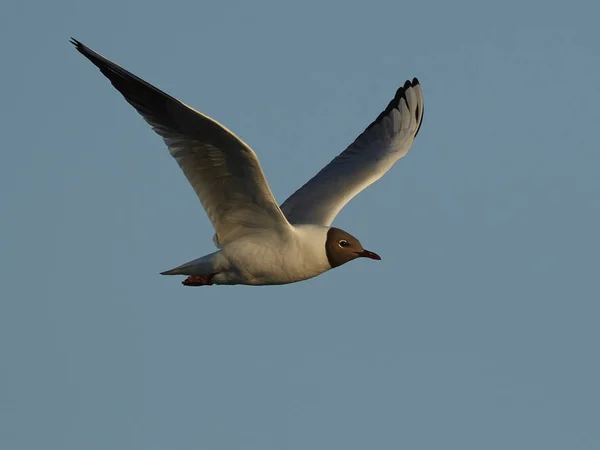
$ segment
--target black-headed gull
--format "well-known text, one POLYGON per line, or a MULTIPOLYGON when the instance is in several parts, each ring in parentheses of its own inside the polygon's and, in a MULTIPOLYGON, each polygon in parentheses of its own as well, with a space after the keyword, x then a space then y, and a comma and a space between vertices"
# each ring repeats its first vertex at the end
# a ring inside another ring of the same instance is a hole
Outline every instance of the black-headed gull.
POLYGON ((289 198, 279 207, 267 183, 256 155, 250 147, 224 126, 156 88, 90 49, 77 40, 71 39, 78 51, 98 67, 113 85, 163 139, 198 196, 216 232, 213 241, 220 250, 162 273, 166 275, 188 275, 183 285, 194 286, 220 284, 270 285, 291 283, 311 278, 359 257, 381 259, 377 254, 364 249, 358 239, 343 230, 331 226, 335 217, 345 204, 361 191, 384 175, 399 159, 406 155, 421 126, 424 108, 421 88, 416 78, 400 87, 387 107, 353 143, 289 198))

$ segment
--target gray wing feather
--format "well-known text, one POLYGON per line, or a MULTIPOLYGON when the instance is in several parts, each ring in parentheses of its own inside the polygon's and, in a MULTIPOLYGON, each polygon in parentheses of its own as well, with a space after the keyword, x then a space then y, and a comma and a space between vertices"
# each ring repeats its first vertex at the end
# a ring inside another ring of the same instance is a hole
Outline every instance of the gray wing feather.
POLYGON ((398 89, 394 98, 383 112, 365 130, 351 145, 334 159, 310 180, 287 199, 280 207, 291 224, 316 224, 330 226, 339 211, 356 195, 381 177, 401 158, 407 154, 420 128, 423 117, 423 98, 419 81, 415 78, 398 89))
POLYGON ((256 155, 250 147, 226 128, 211 118, 195 110, 151 85, 73 39, 73 43, 79 52, 97 66, 113 85, 163 139, 199 198, 217 234, 216 243, 223 244, 252 228, 288 229, 290 225, 277 204, 267 183, 256 155))

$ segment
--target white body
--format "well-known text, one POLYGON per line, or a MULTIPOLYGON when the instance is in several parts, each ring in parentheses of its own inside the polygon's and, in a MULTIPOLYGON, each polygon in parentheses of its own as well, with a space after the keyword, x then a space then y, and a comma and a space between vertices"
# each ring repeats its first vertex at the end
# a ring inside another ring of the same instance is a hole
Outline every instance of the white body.
POLYGON ((166 275, 189 275, 203 278, 205 284, 248 284, 255 285, 291 283, 316 276, 355 257, 358 253, 342 261, 329 257, 328 231, 336 215, 350 199, 384 175, 398 160, 406 155, 421 126, 423 115, 423 99, 420 84, 416 78, 400 87, 386 109, 359 135, 357 139, 279 207, 264 176, 257 157, 253 150, 232 132, 216 121, 163 92, 75 40, 71 40, 78 51, 96 65, 115 87, 163 139, 173 157, 194 189, 216 232, 213 241, 221 250, 162 273, 166 275))
POLYGON ((285 284, 308 279, 321 274, 331 268, 324 251, 326 238, 329 227, 310 225, 300 225, 292 228, 290 233, 279 234, 263 230, 259 230, 224 246, 221 250, 184 264, 168 272, 170 274, 207 276, 214 274, 211 281, 217 284, 243 284, 254 285, 285 284))

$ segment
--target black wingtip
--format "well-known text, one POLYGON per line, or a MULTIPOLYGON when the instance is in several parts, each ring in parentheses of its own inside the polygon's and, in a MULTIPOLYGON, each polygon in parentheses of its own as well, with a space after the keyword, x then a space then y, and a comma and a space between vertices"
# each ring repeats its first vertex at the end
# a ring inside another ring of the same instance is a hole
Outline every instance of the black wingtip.
POLYGON ((366 131, 370 129, 376 125, 386 116, 394 109, 396 109, 400 101, 403 97, 406 103, 406 96, 405 91, 420 84, 417 78, 415 77, 411 80, 406 80, 404 84, 397 90, 395 95, 386 108, 381 113, 365 130, 366 131))
POLYGON ((77 51, 84 55, 85 55, 88 49, 87 48, 85 45, 76 39, 72 37, 70 39, 70 43, 74 45, 77 51))
MULTIPOLYGON (((423 122, 424 114, 424 104, 422 107, 421 112, 419 109, 419 105, 417 105, 417 107, 415 111, 415 116, 417 120, 419 120, 419 116, 420 114, 420 118, 419 125, 415 133, 414 138, 415 136, 415 139, 419 132, 423 122)), ((413 87, 417 86, 421 86, 419 81, 415 76, 412 81, 412 85, 413 87)))

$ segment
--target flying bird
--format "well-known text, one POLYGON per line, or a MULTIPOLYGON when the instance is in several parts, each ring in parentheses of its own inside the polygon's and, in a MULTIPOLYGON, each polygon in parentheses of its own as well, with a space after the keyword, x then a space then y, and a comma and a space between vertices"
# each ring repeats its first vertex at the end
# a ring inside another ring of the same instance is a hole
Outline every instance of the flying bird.
POLYGON ((219 250, 161 273, 165 275, 186 275, 184 286, 200 286, 218 284, 270 285, 291 283, 311 278, 360 257, 381 260, 378 254, 364 249, 359 240, 347 232, 331 225, 338 212, 357 194, 383 176, 398 160, 406 155, 420 129, 424 111, 422 91, 418 80, 406 81, 385 109, 354 142, 278 207, 254 151, 232 132, 218 122, 165 93, 92 50, 77 40, 71 39, 77 50, 95 65, 163 140, 197 195, 215 230, 213 241, 219 250))

